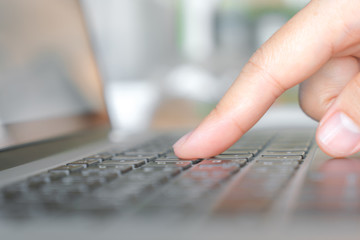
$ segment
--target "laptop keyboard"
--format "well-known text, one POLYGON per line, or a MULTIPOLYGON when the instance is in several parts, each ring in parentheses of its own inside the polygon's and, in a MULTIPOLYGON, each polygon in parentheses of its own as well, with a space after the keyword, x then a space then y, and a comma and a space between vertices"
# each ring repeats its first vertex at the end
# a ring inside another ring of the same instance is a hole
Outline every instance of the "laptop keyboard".
POLYGON ((174 155, 171 146, 180 136, 162 136, 140 145, 121 152, 113 148, 103 152, 59 166, 24 180, 5 187, 1 191, 1 199, 2 209, 6 209, 6 215, 60 214, 77 212, 94 213, 104 213, 135 212, 139 214, 156 211, 202 211, 206 208, 211 209, 217 201, 217 211, 223 212, 260 211, 266 211, 300 167, 313 143, 313 131, 282 131, 274 132, 249 133, 222 154, 206 159, 181 160, 174 155), (226 190, 231 184, 231 192, 226 190), (223 193, 220 200, 219 193, 223 193))

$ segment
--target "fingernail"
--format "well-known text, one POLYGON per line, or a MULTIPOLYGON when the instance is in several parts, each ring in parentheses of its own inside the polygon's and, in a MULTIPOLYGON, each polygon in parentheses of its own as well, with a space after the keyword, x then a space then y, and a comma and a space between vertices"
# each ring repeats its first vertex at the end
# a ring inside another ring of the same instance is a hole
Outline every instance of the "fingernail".
POLYGON ((321 123, 318 134, 318 138, 319 142, 326 151, 330 154, 334 156, 347 156, 353 154, 356 150, 360 142, 360 127, 349 117, 345 113, 337 112, 323 123, 321 123))
POLYGON ((174 149, 177 148, 181 147, 187 140, 189 138, 192 133, 192 131, 186 134, 177 141, 173 146, 174 149))

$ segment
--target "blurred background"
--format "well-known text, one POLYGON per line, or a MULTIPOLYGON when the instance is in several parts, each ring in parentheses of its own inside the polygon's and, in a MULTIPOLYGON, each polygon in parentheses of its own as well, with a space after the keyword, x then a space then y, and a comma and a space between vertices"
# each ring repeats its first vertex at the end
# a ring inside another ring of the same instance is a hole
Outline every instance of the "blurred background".
MULTIPOLYGON (((238 75, 241 69, 253 52, 291 17, 307 4, 310 0, 106 0, 84 0, 82 3, 90 30, 104 82, 106 100, 113 124, 117 128, 135 131, 151 128, 159 129, 176 127, 181 128, 193 127, 212 109, 238 75)), ((277 101, 276 105, 292 105, 297 103, 297 88, 290 90, 277 101)))
MULTIPOLYGON (((147 129, 192 128, 206 116, 224 94, 254 51, 263 43, 291 17, 307 4, 309 0, 109 0, 105 1, 99 0, 0 0, 0 137, 7 134, 3 125, 77 115, 85 113, 104 112, 104 97, 113 127, 122 131, 135 132, 147 129), (90 48, 94 49, 96 64, 90 48), (99 72, 103 81, 99 81, 99 72), (87 38, 86 31, 91 35, 87 38), (100 90, 103 86, 103 95, 100 90)), ((278 125, 286 123, 303 122, 307 119, 297 106, 297 87, 286 92, 275 104, 275 109, 285 109, 286 117, 278 113, 279 118, 269 118, 278 125)))

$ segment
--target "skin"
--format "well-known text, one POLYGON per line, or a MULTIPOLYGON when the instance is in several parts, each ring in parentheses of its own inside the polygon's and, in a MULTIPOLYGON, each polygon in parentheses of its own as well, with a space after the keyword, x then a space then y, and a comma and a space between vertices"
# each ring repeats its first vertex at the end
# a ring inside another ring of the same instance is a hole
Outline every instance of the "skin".
POLYGON ((286 90, 301 83, 300 92, 300 105, 306 114, 320 122, 316 135, 319 147, 330 156, 341 157, 350 155, 360 150, 360 105, 360 95, 360 19, 359 15, 360 1, 356 0, 313 0, 302 10, 291 19, 262 46, 257 50, 244 67, 236 80, 215 108, 202 122, 196 129, 183 137, 174 146, 174 150, 177 156, 184 159, 209 157, 221 153, 233 144, 259 120, 278 97, 286 90), (338 128, 337 132, 331 131, 338 128))

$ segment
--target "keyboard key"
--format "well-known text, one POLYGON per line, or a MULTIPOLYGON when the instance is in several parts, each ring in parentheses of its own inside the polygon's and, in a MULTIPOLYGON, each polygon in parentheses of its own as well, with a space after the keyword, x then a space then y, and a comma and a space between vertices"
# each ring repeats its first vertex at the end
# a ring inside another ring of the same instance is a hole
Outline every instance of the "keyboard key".
POLYGON ((79 171, 84 168, 84 166, 80 165, 62 165, 64 166, 60 166, 56 168, 49 170, 49 172, 54 173, 60 173, 71 174, 69 173, 79 171))
POLYGON ((95 160, 103 161, 111 159, 114 156, 110 153, 102 153, 93 155, 83 158, 83 159, 87 160, 88 159, 97 159, 95 160))
POLYGON ((89 169, 83 170, 82 173, 83 175, 92 174, 102 174, 105 172, 111 171, 112 172, 116 172, 119 174, 124 174, 132 170, 133 169, 132 165, 99 165, 89 169))
MULTIPOLYGON (((151 152, 137 151, 126 151, 121 154, 122 155, 126 156, 130 156, 141 157, 148 159, 151 159, 164 155, 164 153, 155 153, 151 152)), ((119 156, 120 156, 120 155, 116 155, 119 156)))
POLYGON ((26 194, 28 191, 27 184, 26 184, 23 182, 19 183, 17 183, 6 187, 3 189, 2 190, 2 194, 5 199, 14 199, 20 197, 22 194, 26 194))
POLYGON ((230 154, 234 155, 239 154, 251 154, 256 155, 259 151, 259 149, 246 149, 240 148, 232 147, 222 153, 223 154, 230 154))
POLYGON ((262 155, 262 156, 267 155, 279 155, 292 156, 297 155, 301 156, 305 156, 306 152, 304 151, 264 151, 262 155))
POLYGON ((253 157, 254 155, 254 154, 247 151, 240 151, 229 150, 225 151, 219 155, 233 155, 240 156, 253 157))
POLYGON ((240 169, 241 165, 241 164, 228 160, 217 160, 209 159, 203 161, 199 164, 193 167, 192 170, 193 171, 197 170, 198 171, 220 171, 227 172, 231 174, 235 173, 236 172, 240 169))
POLYGON ((151 162, 146 165, 148 167, 152 167, 169 168, 174 168, 172 167, 183 169, 181 170, 185 170, 191 167, 193 165, 190 162, 186 161, 178 161, 174 162, 172 161, 168 162, 164 161, 158 161, 160 162, 153 161, 155 162, 151 162))
POLYGON ((275 160, 258 160, 255 162, 255 166, 290 166, 297 167, 299 166, 299 162, 297 161, 287 160, 283 161, 275 160))
POLYGON ((86 164, 78 164, 74 163, 76 164, 68 163, 67 166, 80 166, 84 168, 87 168, 89 166, 86 164))
POLYGON ((120 155, 130 155, 128 156, 135 155, 155 155, 156 157, 160 156, 164 156, 165 154, 169 152, 169 150, 168 149, 158 148, 143 148, 139 147, 139 149, 135 149, 129 150, 122 152, 119 154, 117 154, 117 156, 120 155))
POLYGON ((140 160, 147 161, 155 159, 155 157, 147 158, 147 157, 131 156, 116 156, 111 159, 111 161, 133 161, 140 160))
POLYGON ((153 186, 160 185, 166 183, 169 179, 168 174, 167 174, 164 172, 147 172, 139 171, 135 171, 123 177, 122 179, 125 179, 125 181, 129 180, 131 182, 145 182, 153 186))
MULTIPOLYGON (((104 200, 109 202, 113 202, 117 203, 118 202, 127 203, 137 201, 141 201, 147 193, 151 193, 154 190, 153 185, 146 181, 135 181, 133 182, 124 175, 124 176, 112 182, 107 186, 103 188, 98 189, 91 194, 94 197, 99 200, 104 200)), ((128 205, 123 207, 130 207, 128 205)))
POLYGON ((101 162, 101 160, 99 159, 80 159, 82 160, 78 160, 70 163, 69 164, 73 165, 80 164, 78 165, 82 165, 86 164, 84 165, 89 166, 95 165, 101 162))
POLYGON ((194 167, 194 171, 205 171, 212 172, 210 171, 226 172, 232 174, 238 172, 240 168, 238 164, 232 163, 228 163, 230 164, 222 165, 198 165, 194 167))
POLYGON ((28 182, 29 187, 33 187, 35 188, 39 186, 37 185, 41 185, 47 183, 61 180, 64 177, 68 175, 68 173, 60 171, 61 172, 54 171, 56 172, 49 172, 36 175, 28 178, 27 182, 28 182))
POLYGON ((270 157, 268 158, 275 157, 275 158, 282 157, 301 157, 303 160, 304 156, 305 155, 290 154, 262 154, 261 157, 270 157))
POLYGON ((214 157, 215 159, 226 160, 244 160, 248 161, 252 160, 253 156, 254 155, 225 155, 219 154, 221 155, 218 155, 214 157))
POLYGON ((204 160, 198 165, 214 165, 216 166, 221 165, 226 166, 230 164, 231 165, 237 165, 241 167, 243 167, 247 162, 247 160, 245 159, 238 159, 232 160, 211 158, 209 159, 204 160))
POLYGON ((56 196, 57 195, 63 197, 69 197, 80 196, 85 193, 89 192, 92 189, 87 184, 83 183, 79 184, 66 185, 60 184, 49 184, 45 185, 39 190, 41 194, 48 195, 52 195, 56 196))
POLYGON ((260 160, 284 160, 297 161, 301 161, 303 160, 302 156, 298 156, 294 155, 295 156, 262 156, 257 159, 260 160))
POLYGON ((274 146, 270 146, 266 149, 269 151, 275 151, 273 152, 278 151, 299 151, 303 152, 301 151, 307 152, 309 148, 307 147, 300 147, 296 146, 290 147, 282 147, 274 146))
POLYGON ((189 162, 193 164, 197 164, 197 163, 201 162, 201 159, 189 160, 185 160, 177 158, 158 158, 154 161, 159 162, 159 161, 168 162, 176 162, 180 161, 185 162, 189 162))
POLYGON ((107 180, 105 181, 110 181, 116 178, 121 174, 129 172, 133 168, 130 166, 118 166, 115 168, 106 168, 108 167, 102 168, 93 168, 84 170, 81 172, 82 176, 98 176, 103 177, 107 180))
POLYGON ((146 165, 141 168, 138 169, 138 171, 151 172, 162 172, 166 174, 170 177, 174 177, 182 172, 181 171, 181 170, 177 168, 165 168, 153 167, 149 167, 146 165))
POLYGON ((37 188, 51 181, 47 179, 49 178, 47 178, 42 176, 35 176, 28 178, 27 182, 29 187, 30 188, 37 188))
POLYGON ((201 170, 199 171, 198 172, 199 168, 192 168, 192 169, 186 172, 182 177, 182 178, 186 178, 191 179, 195 181, 197 181, 193 183, 196 184, 196 182, 210 182, 218 184, 219 183, 223 180, 228 178, 233 174, 229 171, 222 171, 224 170, 216 171, 205 171, 201 170))
POLYGON ((133 168, 137 168, 145 164, 147 162, 144 160, 112 160, 109 160, 105 161, 100 164, 99 163, 99 167, 106 166, 112 166, 125 165, 129 165, 135 167, 133 168))

